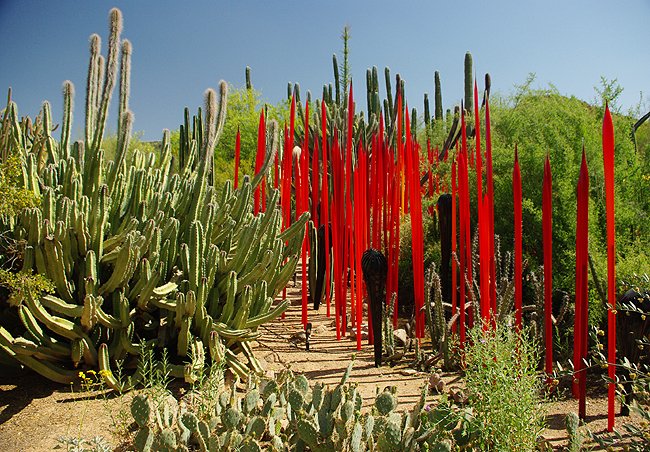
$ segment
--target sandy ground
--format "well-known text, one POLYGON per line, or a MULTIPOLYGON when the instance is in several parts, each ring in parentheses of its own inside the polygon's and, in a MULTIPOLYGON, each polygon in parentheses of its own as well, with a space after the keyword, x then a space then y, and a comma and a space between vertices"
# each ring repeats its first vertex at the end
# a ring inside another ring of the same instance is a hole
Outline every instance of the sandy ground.
MULTIPOLYGON (((120 444, 120 439, 117 430, 129 424, 120 419, 120 413, 128 409, 128 395, 123 399, 101 396, 96 398, 47 381, 30 371, 13 369, 4 365, 0 369, 0 451, 53 451, 60 436, 91 438, 100 434, 112 445, 120 444)), ((420 396, 420 389, 428 378, 428 374, 416 372, 408 368, 405 362, 392 367, 375 368, 371 347, 364 339, 362 350, 356 351, 356 343, 348 336, 337 342, 332 318, 326 317, 326 306, 321 306, 319 312, 309 310, 309 320, 313 325, 313 333, 310 342, 310 351, 306 352, 304 343, 296 343, 290 340, 294 334, 302 330, 299 287, 290 289, 288 294, 294 301, 285 318, 262 326, 262 338, 255 346, 257 354, 270 376, 288 366, 296 372, 305 374, 312 383, 319 381, 332 386, 340 380, 352 357, 357 355, 350 380, 358 383, 366 409, 373 403, 377 391, 389 386, 397 386, 399 409, 410 409, 420 396)), ((566 444, 565 415, 572 411, 577 412, 577 402, 567 396, 542 405, 547 414, 547 427, 543 436, 557 449, 566 444)), ((606 395, 602 393, 590 394, 587 407, 588 415, 587 424, 591 431, 600 432, 606 428, 606 395)), ((459 374, 444 374, 447 387, 463 386, 459 374)), ((628 420, 618 419, 619 426, 628 420)), ((428 399, 433 401, 436 396, 430 395, 428 399)))

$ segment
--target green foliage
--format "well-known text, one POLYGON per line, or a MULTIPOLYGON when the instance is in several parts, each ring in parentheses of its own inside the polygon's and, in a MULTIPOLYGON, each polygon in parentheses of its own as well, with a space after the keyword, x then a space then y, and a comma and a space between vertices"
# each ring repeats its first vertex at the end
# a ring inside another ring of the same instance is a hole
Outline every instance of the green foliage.
MULTIPOLYGON (((147 158, 151 155, 159 155, 161 151, 161 142, 152 142, 142 141, 142 132, 134 133, 130 140, 125 160, 130 161, 132 160, 135 152, 137 151, 147 158)), ((118 135, 110 134, 104 138, 102 143, 105 154, 105 158, 108 160, 114 160, 116 156, 118 143, 118 135)))
POLYGON ((544 415, 542 407, 540 374, 536 371, 538 360, 537 344, 524 333, 520 336, 511 328, 499 324, 496 329, 484 331, 479 326, 470 331, 468 345, 465 356, 467 366, 465 379, 468 398, 476 420, 480 425, 476 444, 480 450, 534 450, 537 444, 537 439, 544 427, 544 415))
MULTIPOLYGON (((576 198, 575 193, 583 143, 585 148, 590 172, 590 253, 594 256, 597 269, 606 269, 606 228, 601 136, 602 110, 591 106, 575 98, 561 96, 555 89, 533 90, 529 87, 534 78, 529 78, 511 98, 492 97, 491 104, 495 197, 495 232, 502 237, 512 237, 512 197, 511 180, 514 146, 518 144, 523 186, 523 239, 524 253, 533 269, 542 263, 541 212, 543 162, 548 152, 553 173, 553 253, 554 287, 572 292, 575 273, 575 252, 576 198)), ((648 218, 650 200, 645 194, 650 187, 647 157, 649 149, 647 140, 640 140, 637 152, 630 137, 633 118, 614 115, 616 138, 615 160, 617 256, 618 274, 623 278, 632 272, 647 272, 648 259, 637 259, 647 245, 650 229, 648 218)))
POLYGON ((22 176, 20 158, 16 155, 9 155, 4 161, 0 161, 0 215, 14 216, 25 208, 32 207, 38 204, 40 200, 38 196, 33 192, 24 188, 22 181, 22 176))
POLYGON ((11 272, 4 269, 0 269, 0 286, 7 288, 10 292, 8 300, 11 305, 15 306, 19 306, 26 297, 38 298, 42 293, 53 293, 55 289, 53 282, 41 275, 22 272, 11 272))
POLYGON ((620 113, 620 108, 617 104, 618 99, 624 90, 616 78, 611 80, 601 75, 600 82, 600 86, 595 86, 594 89, 597 94, 594 104, 600 106, 604 109, 606 103, 608 103, 611 111, 616 113, 620 113))

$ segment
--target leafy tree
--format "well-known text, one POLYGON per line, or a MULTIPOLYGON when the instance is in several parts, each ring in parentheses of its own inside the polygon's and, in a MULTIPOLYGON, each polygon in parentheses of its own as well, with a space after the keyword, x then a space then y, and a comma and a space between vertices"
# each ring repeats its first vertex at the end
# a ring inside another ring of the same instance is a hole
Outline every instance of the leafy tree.
MULTIPOLYGON (((606 224, 601 135, 603 110, 600 105, 590 105, 574 97, 561 96, 554 87, 534 90, 530 88, 531 76, 513 95, 508 97, 492 96, 491 103, 495 196, 495 232, 502 237, 502 244, 506 249, 512 247, 512 174, 514 147, 518 144, 523 186, 523 235, 524 253, 531 269, 543 263, 541 215, 543 161, 549 153, 553 174, 553 252, 554 288, 572 293, 574 289, 575 267, 576 189, 583 144, 586 151, 590 174, 590 241, 589 250, 602 283, 606 278, 606 224)), ((645 194, 650 187, 647 156, 650 149, 647 131, 639 129, 636 152, 631 138, 631 128, 636 118, 614 114, 616 136, 616 194, 617 272, 619 281, 624 281, 635 273, 644 273, 650 271, 650 262, 645 251, 650 237, 650 224, 648 220, 649 199, 645 194)), ((590 284, 593 296, 591 318, 597 322, 604 311, 604 304, 599 302, 594 285, 590 284)), ((476 211, 474 180, 470 178, 473 219, 476 211)))

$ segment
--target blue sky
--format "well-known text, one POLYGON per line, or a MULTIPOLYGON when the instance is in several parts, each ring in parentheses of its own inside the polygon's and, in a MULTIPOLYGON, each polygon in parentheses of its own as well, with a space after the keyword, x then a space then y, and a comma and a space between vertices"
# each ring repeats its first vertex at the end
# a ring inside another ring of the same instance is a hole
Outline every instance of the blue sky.
MULTIPOLYGON (((135 115, 135 130, 144 131, 144 139, 159 139, 163 128, 176 128, 182 119, 182 109, 187 105, 194 109, 202 103, 202 93, 221 79, 243 86, 245 65, 252 66, 253 83, 267 102, 276 103, 285 97, 287 82, 299 82, 304 93, 308 88, 318 98, 324 83, 332 82, 332 53, 341 53, 341 30, 349 24, 352 74, 359 105, 365 105, 365 68, 390 66, 393 75, 399 72, 406 81, 407 100, 421 112, 423 92, 433 94, 433 71, 441 71, 444 108, 450 108, 462 97, 463 63, 465 51, 471 51, 479 81, 485 72, 491 73, 493 89, 507 94, 532 71, 537 75, 536 87, 553 83, 561 92, 592 101, 601 76, 616 78, 625 89, 620 99, 624 110, 638 103, 640 90, 650 97, 650 59, 648 55, 650 4, 649 0, 609 1, 600 0, 492 1, 314 1, 250 0, 228 1, 72 1, 0 0, 0 28, 4 40, 0 48, 0 100, 10 85, 21 114, 36 115, 43 99, 52 102, 55 120, 61 116, 61 82, 70 78, 77 87, 75 133, 81 132, 89 35, 96 31, 106 42, 108 10, 115 5, 124 12, 124 36, 133 42, 131 108, 135 115)), ((108 121, 114 131, 114 117, 108 121)))

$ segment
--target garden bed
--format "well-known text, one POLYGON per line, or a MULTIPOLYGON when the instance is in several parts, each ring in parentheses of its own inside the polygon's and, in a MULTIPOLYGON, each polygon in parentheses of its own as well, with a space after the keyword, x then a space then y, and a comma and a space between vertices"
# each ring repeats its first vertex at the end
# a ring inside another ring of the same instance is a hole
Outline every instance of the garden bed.
MULTIPOLYGON (((120 432, 127 430, 132 422, 128 409, 130 395, 116 397, 99 392, 87 392, 53 383, 28 370, 22 370, 3 365, 0 371, 0 444, 1 450, 38 451, 51 450, 56 446, 58 437, 90 439, 99 435, 114 447, 120 446, 119 450, 126 450, 120 432)), ((302 373, 313 383, 319 381, 332 386, 339 382, 352 357, 356 356, 350 380, 358 384, 363 400, 363 411, 373 403, 377 391, 389 386, 396 386, 399 405, 398 409, 410 409, 419 398, 422 385, 428 380, 429 374, 410 370, 407 358, 392 367, 375 368, 371 347, 364 341, 363 349, 357 353, 354 341, 349 336, 337 342, 333 318, 326 317, 326 306, 322 305, 318 312, 309 311, 313 332, 310 342, 310 351, 305 351, 305 344, 295 337, 301 330, 300 287, 289 287, 288 296, 294 301, 284 320, 278 320, 261 327, 262 338, 254 347, 270 377, 288 366, 296 373, 302 373)), ((566 413, 577 412, 577 402, 570 397, 570 391, 565 390, 554 400, 544 403, 542 408, 547 412, 544 436, 555 449, 567 445, 566 413)), ((607 398, 603 388, 595 381, 587 387, 594 388, 587 401, 587 427, 593 432, 603 432, 607 424, 607 398)), ((462 386, 462 378, 458 373, 443 375, 447 389, 462 386)), ((618 426, 630 420, 625 418, 617 418, 618 426)), ((438 396, 429 395, 428 400, 433 403, 438 396)))

